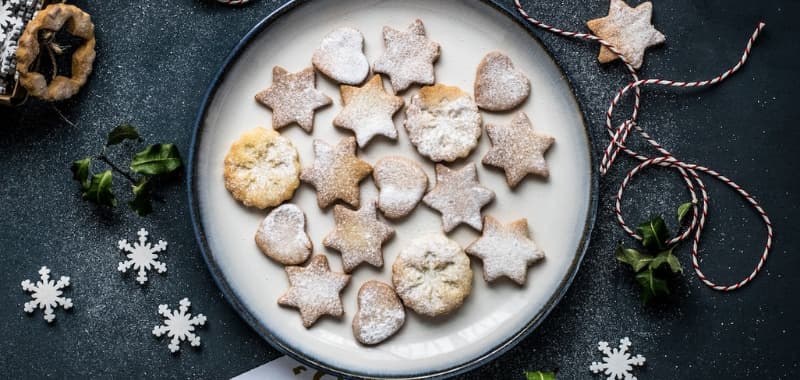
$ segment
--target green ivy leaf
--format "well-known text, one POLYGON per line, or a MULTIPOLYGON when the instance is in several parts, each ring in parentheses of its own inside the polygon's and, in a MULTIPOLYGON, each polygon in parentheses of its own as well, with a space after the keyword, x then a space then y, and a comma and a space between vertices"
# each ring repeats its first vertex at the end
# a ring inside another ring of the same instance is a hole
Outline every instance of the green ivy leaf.
POLYGON ((112 191, 112 173, 110 169, 95 175, 91 179, 89 186, 83 194, 83 198, 99 205, 103 205, 107 206, 116 207, 117 201, 112 191))
POLYGON ((132 190, 134 197, 128 204, 131 209, 140 216, 144 216, 149 214, 153 211, 151 199, 151 189, 149 184, 149 180, 147 177, 143 177, 134 185, 132 185, 132 190))
POLYGON ((658 216, 637 226, 636 231, 642 238, 642 245, 648 249, 657 250, 662 250, 666 249, 665 243, 668 239, 669 233, 665 224, 661 216, 658 216))
POLYGON ((83 190, 87 190, 90 186, 89 173, 91 163, 91 159, 92 158, 88 157, 83 159, 72 162, 71 170, 73 173, 73 179, 78 181, 80 183, 83 190))
POLYGON ((178 149, 174 144, 157 144, 146 147, 143 151, 138 153, 133 157, 130 168, 137 173, 147 175, 153 175, 166 174, 172 172, 182 166, 182 163, 178 149))
POLYGON ((527 371, 525 372, 526 380, 556 380, 555 373, 551 372, 533 371, 535 372, 533 372, 527 371))
POLYGON ((642 288, 642 295, 641 293, 642 300, 645 304, 649 303, 653 298, 661 295, 665 295, 669 294, 668 286, 666 281, 656 276, 652 268, 648 267, 646 271, 641 272, 636 275, 636 279, 642 288))
POLYGON ((686 202, 688 203, 681 204, 678 208, 677 212, 678 224, 682 223, 682 222, 693 206, 693 202, 686 202))
POLYGON ((657 254, 650 263, 650 268, 656 270, 660 267, 666 264, 673 273, 683 272, 683 268, 677 258, 673 253, 673 249, 668 249, 657 254))
POLYGON ((615 256, 618 260, 631 266, 635 272, 639 272, 646 267, 652 262, 653 258, 652 256, 644 254, 634 249, 626 248, 622 247, 620 244, 615 251, 615 256))
POLYGON ((136 128, 129 124, 121 124, 109 132, 107 139, 106 146, 116 145, 125 141, 126 140, 142 140, 136 128))

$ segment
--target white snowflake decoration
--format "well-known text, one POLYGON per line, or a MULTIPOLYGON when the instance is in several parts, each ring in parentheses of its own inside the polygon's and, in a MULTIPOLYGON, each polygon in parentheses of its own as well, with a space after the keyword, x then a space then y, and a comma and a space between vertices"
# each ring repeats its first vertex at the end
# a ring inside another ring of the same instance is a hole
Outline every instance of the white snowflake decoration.
POLYGON ((195 316, 187 312, 191 304, 188 298, 183 298, 180 302, 180 306, 178 310, 170 310, 167 304, 163 304, 159 305, 158 313, 165 318, 164 324, 155 326, 152 332, 156 337, 160 337, 166 333, 168 337, 172 338, 168 347, 172 353, 179 351, 181 341, 189 341, 192 347, 196 347, 200 346, 200 337, 195 334, 195 326, 203 326, 206 321, 206 317, 202 313, 195 316))
POLYGON ((48 323, 52 323, 55 319, 55 315, 53 309, 60 306, 64 309, 70 309, 73 305, 71 299, 62 297, 62 290, 70 285, 70 277, 62 276, 57 282, 49 278, 50 270, 44 266, 38 271, 41 279, 34 284, 29 280, 22 281, 21 285, 24 291, 31 292, 32 300, 24 304, 24 311, 28 313, 33 313, 37 308, 44 309, 44 318, 48 323))
POLYGON ((11 23, 12 12, 11 7, 11 1, 7 2, 3 0, 0 0, 0 28, 4 28, 10 25, 11 23))
POLYGON ((166 272, 167 268, 165 263, 158 261, 158 255, 155 253, 165 251, 167 247, 167 242, 161 240, 154 246, 147 240, 148 232, 143 228, 138 231, 139 238, 138 242, 134 242, 133 246, 124 239, 118 242, 119 249, 129 253, 126 255, 127 260, 118 264, 118 270, 124 273, 133 266, 133 270, 138 270, 138 274, 136 279, 140 284, 144 284, 148 279, 146 272, 151 269, 155 269, 160 273, 166 272))
POLYGON ((642 366, 645 362, 645 356, 637 355, 633 358, 627 349, 632 345, 629 337, 625 337, 619 341, 620 343, 619 348, 613 349, 609 347, 608 342, 602 341, 598 343, 598 348, 605 356, 602 362, 593 362, 589 369, 596 374, 601 373, 608 375, 607 380, 636 380, 637 378, 631 374, 634 366, 642 366))

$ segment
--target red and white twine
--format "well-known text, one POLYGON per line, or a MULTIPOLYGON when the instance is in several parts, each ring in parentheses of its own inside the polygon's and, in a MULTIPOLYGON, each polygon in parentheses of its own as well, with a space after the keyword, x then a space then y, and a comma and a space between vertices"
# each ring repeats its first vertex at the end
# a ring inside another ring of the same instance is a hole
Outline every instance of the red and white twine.
POLYGON ((216 0, 219 2, 228 5, 239 5, 244 4, 250 1, 251 0, 216 0))
POLYGON ((748 58, 752 45, 764 27, 764 23, 760 22, 748 41, 743 54, 736 65, 710 80, 687 82, 656 79, 640 79, 635 69, 621 53, 610 43, 592 34, 567 31, 548 25, 531 17, 522 7, 519 0, 515 0, 515 8, 532 25, 562 36, 590 40, 601 44, 619 56, 632 77, 633 81, 617 92, 612 101, 607 112, 605 126, 611 140, 604 151, 600 169, 601 175, 605 175, 611 168, 619 152, 622 151, 641 162, 629 171, 621 183, 617 193, 614 210, 618 222, 625 232, 637 240, 642 240, 625 222, 622 216, 621 205, 624 191, 634 176, 646 168, 653 165, 676 169, 682 177, 692 197, 693 215, 691 224, 683 233, 664 243, 673 244, 688 238, 693 233, 692 256, 692 265, 696 274, 703 283, 715 290, 730 291, 738 289, 752 281, 764 266, 772 246, 773 234, 773 226, 767 214, 754 198, 740 186, 727 177, 709 168, 695 164, 684 162, 676 158, 641 128, 637 123, 640 107, 641 87, 651 85, 686 88, 702 87, 716 84, 726 79, 741 68, 748 58), (718 285, 707 278, 700 269, 699 260, 699 243, 708 215, 709 199, 705 185, 700 177, 699 171, 725 183, 743 197, 757 212, 766 226, 767 237, 764 249, 754 270, 743 280, 731 285, 718 285), (612 125, 612 115, 618 103, 630 90, 634 90, 634 103, 631 117, 614 129, 612 125), (626 147, 625 142, 631 131, 635 131, 661 155, 648 157, 626 147), (698 188, 701 196, 698 200, 697 192, 698 188))

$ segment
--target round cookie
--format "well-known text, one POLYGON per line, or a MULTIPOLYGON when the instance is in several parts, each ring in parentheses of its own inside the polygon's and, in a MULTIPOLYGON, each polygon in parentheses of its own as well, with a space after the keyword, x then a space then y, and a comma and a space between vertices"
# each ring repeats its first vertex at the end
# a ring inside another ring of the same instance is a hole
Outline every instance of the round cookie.
POLYGON ((380 159, 373 168, 373 178, 380 191, 378 198, 378 207, 387 218, 399 218, 408 215, 419 203, 428 187, 428 177, 422 168, 414 161, 398 156, 391 156, 380 159))
POLYGON ((419 93, 413 96, 406 110, 406 120, 404 124, 410 139, 420 154, 427 157, 435 162, 445 161, 450 162, 467 156, 475 148, 482 133, 482 118, 477 106, 469 94, 456 87, 438 84, 433 86, 427 86, 420 89, 419 93))
POLYGON ((299 184, 300 165, 297 150, 290 140, 271 129, 260 127, 244 132, 239 139, 232 144, 224 160, 224 178, 225 186, 234 198, 242 202, 245 206, 254 207, 262 209, 275 206, 292 197, 299 184))
POLYGON ((364 39, 362 33, 353 27, 340 27, 330 32, 323 38, 319 47, 313 52, 312 59, 313 66, 318 70, 335 81, 344 84, 355 85, 363 82, 369 72, 369 62, 363 52, 364 39))
POLYGON ((358 310, 353 319, 352 326, 354 337, 361 343, 367 345, 377 344, 387 339, 396 333, 403 326, 405 319, 405 310, 403 305, 392 287, 382 282, 371 280, 362 285, 358 293, 358 310))
POLYGON ((312 243, 305 230, 306 221, 303 211, 294 204, 284 204, 272 210, 260 224, 255 236, 255 241, 260 250, 267 256, 283 265, 297 265, 305 262, 312 252, 312 243))
POLYGON ((392 269, 392 279, 395 289, 405 305, 421 315, 432 317, 446 314, 460 307, 471 290, 473 273, 470 267, 470 260, 459 245, 453 241, 440 234, 432 234, 415 239, 397 256, 392 269))
POLYGON ((512 109, 524 102, 529 96, 531 88, 530 81, 522 71, 515 68, 510 58, 499 52, 489 52, 482 60, 478 67, 474 87, 474 93, 476 104, 482 109, 492 111, 504 111, 512 109))

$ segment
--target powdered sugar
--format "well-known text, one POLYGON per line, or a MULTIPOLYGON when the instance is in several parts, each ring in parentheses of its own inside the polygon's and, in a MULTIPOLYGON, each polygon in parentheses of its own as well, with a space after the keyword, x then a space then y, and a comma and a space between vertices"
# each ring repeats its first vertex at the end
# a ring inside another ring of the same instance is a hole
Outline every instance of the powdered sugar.
POLYGON ((309 67, 297 73, 290 73, 280 66, 274 66, 273 71, 273 82, 271 86, 254 96, 257 101, 272 109, 273 113, 272 122, 275 129, 283 127, 295 122, 308 133, 313 129, 314 112, 318 108, 331 104, 332 99, 315 88, 315 73, 313 68, 309 67))
POLYGON ((399 31, 389 27, 384 27, 383 34, 386 51, 373 65, 373 71, 389 75, 394 92, 403 91, 413 83, 426 84, 433 84, 435 80, 433 64, 438 58, 440 53, 440 48, 438 44, 427 39, 422 21, 417 18, 408 28, 405 32, 399 31))
POLYGON ((482 131, 482 119, 477 106, 472 100, 468 94, 455 87, 438 85, 424 88, 418 94, 413 96, 406 111, 407 118, 404 124, 410 139, 420 153, 436 162, 443 161, 451 162, 459 158, 465 157, 475 148, 482 131))
POLYGON ((304 325, 307 328, 314 324, 318 318, 324 315, 329 315, 337 317, 344 313, 339 293, 348 283, 351 276, 340 273, 331 272, 326 257, 322 255, 312 257, 307 267, 290 266, 285 268, 290 284, 289 290, 278 299, 278 304, 298 308, 304 325))
POLYGON ((344 270, 349 273, 364 261, 376 267, 383 267, 382 244, 394 235, 394 229, 377 218, 377 211, 373 202, 367 202, 358 210, 354 211, 340 205, 334 207, 334 217, 336 225, 335 229, 324 238, 323 244, 340 252, 344 270))
POLYGON ((490 216, 486 216, 484 230, 481 237, 465 249, 467 253, 480 258, 483 262, 484 279, 490 282, 501 276, 506 276, 521 285, 525 283, 527 266, 544 258, 544 254, 529 237, 527 219, 521 219, 505 225, 490 216))
POLYGON ((320 46, 313 52, 312 62, 315 67, 324 74, 337 82, 354 85, 363 82, 369 71, 369 63, 363 51, 364 38, 360 31, 351 27, 340 27, 327 34, 322 40, 320 46))
POLYGON ((349 86, 341 86, 341 91, 344 107, 333 121, 334 126, 352 130, 355 134, 359 146, 364 147, 377 135, 382 135, 392 139, 397 139, 397 131, 392 117, 404 104, 403 98, 385 93, 381 76, 377 74, 361 88, 349 86))
POLYGON ((478 231, 482 230, 481 209, 494 199, 495 195, 493 191, 483 186, 478 181, 476 164, 470 163, 458 170, 452 170, 441 164, 436 164, 436 186, 422 199, 427 205, 439 211, 442 215, 442 222, 444 231, 449 232, 461 223, 465 223, 478 231))

